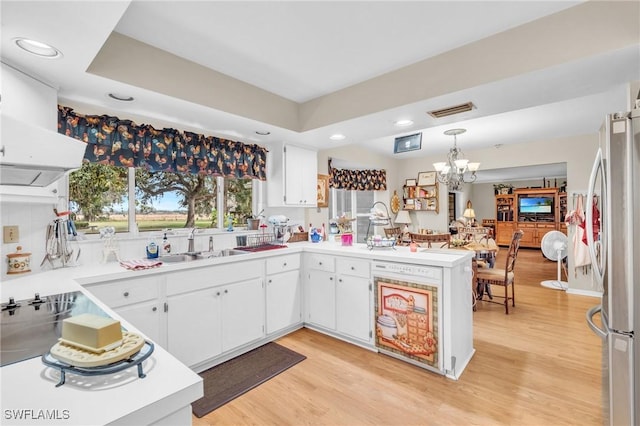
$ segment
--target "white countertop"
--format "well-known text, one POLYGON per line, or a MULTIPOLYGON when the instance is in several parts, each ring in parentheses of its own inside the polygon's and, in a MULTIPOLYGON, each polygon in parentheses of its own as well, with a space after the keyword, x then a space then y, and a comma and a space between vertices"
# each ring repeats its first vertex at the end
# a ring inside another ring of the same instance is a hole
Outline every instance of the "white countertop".
MULTIPOLYGON (((202 382, 200 377, 156 344, 154 354, 143 364, 147 378, 137 378, 137 368, 133 367, 120 374, 94 377, 67 375, 67 383, 57 389, 58 372, 43 365, 39 357, 0 368, 2 424, 47 424, 82 425, 115 423, 122 424, 141 424, 149 422, 150 412, 160 418, 171 413, 165 411, 177 404, 185 406, 202 396, 202 382), (45 415, 54 416, 53 420, 33 419, 44 414, 41 410, 51 410, 45 415), (22 412, 30 417, 21 421, 14 418, 22 412)), ((348 247, 329 242, 313 243, 303 242, 290 244, 287 248, 247 254, 177 263, 166 263, 159 267, 138 271, 126 270, 116 262, 67 268, 31 274, 4 282, 0 288, 0 301, 5 304, 11 296, 18 300, 31 299, 36 291, 42 296, 78 290, 83 285, 208 266, 271 257, 290 253, 313 252, 383 261, 451 267, 471 259, 471 252, 433 249, 420 249, 412 254, 408 247, 369 250, 363 243, 348 247)), ((115 318, 120 320, 127 329, 136 331, 135 327, 120 318, 91 294, 83 290, 96 303, 115 318)))

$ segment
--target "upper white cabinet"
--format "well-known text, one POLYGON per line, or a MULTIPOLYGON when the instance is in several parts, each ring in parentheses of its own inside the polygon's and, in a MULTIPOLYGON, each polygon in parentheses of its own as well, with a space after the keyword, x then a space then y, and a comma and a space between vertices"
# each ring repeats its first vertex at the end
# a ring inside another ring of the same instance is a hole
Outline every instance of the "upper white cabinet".
POLYGON ((268 154, 267 172, 268 174, 267 185, 268 206, 286 206, 315 207, 317 203, 317 153, 312 150, 291 145, 278 145, 271 148, 268 154))

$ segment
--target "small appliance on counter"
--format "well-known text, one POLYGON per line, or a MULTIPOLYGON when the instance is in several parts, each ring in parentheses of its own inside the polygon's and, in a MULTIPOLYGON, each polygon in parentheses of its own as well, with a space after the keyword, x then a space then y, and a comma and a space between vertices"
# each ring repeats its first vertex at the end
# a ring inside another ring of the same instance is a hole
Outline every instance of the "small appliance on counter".
POLYGON ((276 241, 282 243, 285 235, 289 228, 289 218, 283 215, 276 215, 268 217, 268 223, 272 225, 273 227, 274 236, 276 241))

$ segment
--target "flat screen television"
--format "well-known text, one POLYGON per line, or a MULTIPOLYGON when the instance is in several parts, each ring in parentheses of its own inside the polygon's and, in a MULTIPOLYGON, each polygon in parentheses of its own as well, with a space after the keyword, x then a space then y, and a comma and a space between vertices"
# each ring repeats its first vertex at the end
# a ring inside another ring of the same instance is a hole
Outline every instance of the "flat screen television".
POLYGON ((545 216, 554 214, 554 196, 546 196, 524 197, 518 197, 518 212, 520 216, 545 216))

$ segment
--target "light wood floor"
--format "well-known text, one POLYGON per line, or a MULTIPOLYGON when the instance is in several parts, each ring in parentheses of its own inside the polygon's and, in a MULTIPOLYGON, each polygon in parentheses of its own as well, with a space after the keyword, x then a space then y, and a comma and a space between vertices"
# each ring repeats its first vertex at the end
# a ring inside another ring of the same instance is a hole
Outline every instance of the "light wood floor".
MULTIPOLYGON (((374 353, 303 328, 279 340, 281 344, 307 356, 306 360, 206 416, 200 419, 193 417, 193 425, 341 425, 602 425, 601 405, 600 340, 586 327, 585 312, 599 299, 543 288, 538 284, 542 279, 555 279, 556 264, 544 259, 539 250, 520 249, 517 263, 516 306, 507 317, 502 306, 481 302, 474 314, 474 345, 476 353, 458 382, 386 356, 374 353)), ((502 265, 505 258, 498 256, 498 265, 502 265)))

